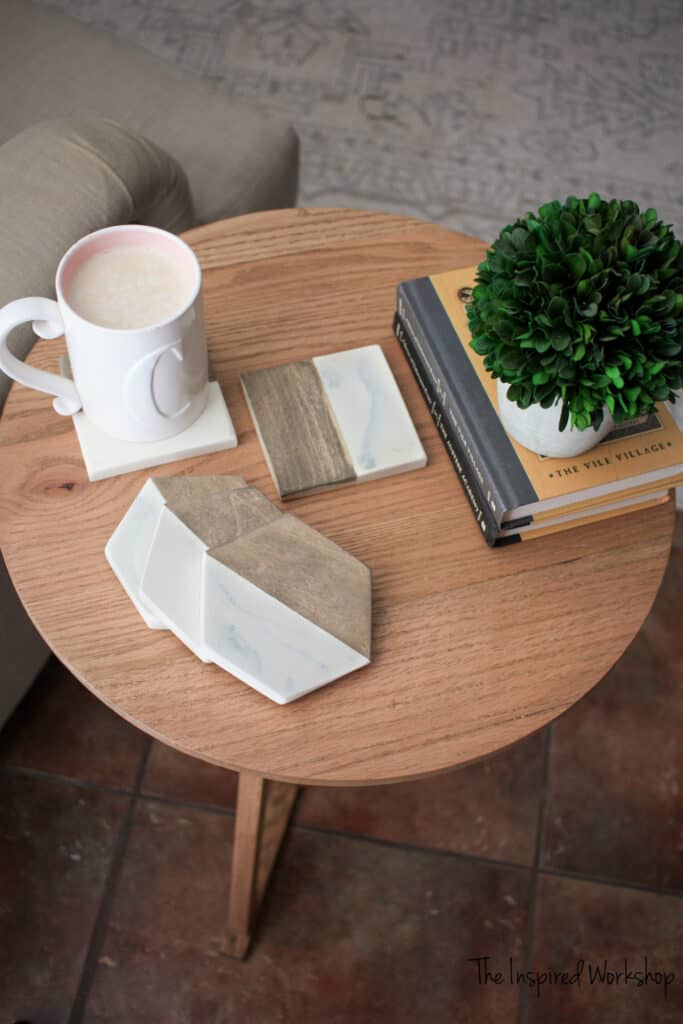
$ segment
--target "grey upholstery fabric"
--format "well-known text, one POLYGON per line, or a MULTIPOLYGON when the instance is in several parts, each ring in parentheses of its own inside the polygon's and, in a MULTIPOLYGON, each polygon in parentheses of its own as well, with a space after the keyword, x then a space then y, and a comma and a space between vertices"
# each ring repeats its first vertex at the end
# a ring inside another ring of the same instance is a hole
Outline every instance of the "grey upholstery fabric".
POLYGON ((70 116, 99 116, 113 120, 142 134, 177 159, 187 174, 194 199, 198 224, 255 210, 295 205, 298 179, 298 139, 288 121, 231 98, 212 85, 182 73, 137 48, 93 30, 65 16, 21 0, 2 0, 0 15, 0 144, 35 121, 70 116))
MULTIPOLYGON (((111 122, 73 118, 40 123, 25 130, 0 147, 0 304, 28 295, 54 296, 54 277, 58 261, 69 246, 86 233, 110 224, 138 221, 180 232, 193 225, 194 216, 187 178, 175 160, 141 136, 111 122)), ((10 343, 17 356, 25 357, 33 342, 31 326, 16 329, 10 343)), ((8 392, 9 380, 0 373, 0 408, 8 392)))

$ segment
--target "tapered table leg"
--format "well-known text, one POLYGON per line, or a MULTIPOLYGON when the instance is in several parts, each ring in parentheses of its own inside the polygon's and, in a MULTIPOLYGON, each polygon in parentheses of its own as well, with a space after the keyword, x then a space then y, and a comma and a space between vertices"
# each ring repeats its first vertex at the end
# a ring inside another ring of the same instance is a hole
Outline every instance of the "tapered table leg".
POLYGON ((228 954, 241 959, 246 955, 256 917, 272 871, 294 804, 298 789, 296 785, 273 781, 249 772, 241 772, 239 777, 231 875, 228 932, 228 954))

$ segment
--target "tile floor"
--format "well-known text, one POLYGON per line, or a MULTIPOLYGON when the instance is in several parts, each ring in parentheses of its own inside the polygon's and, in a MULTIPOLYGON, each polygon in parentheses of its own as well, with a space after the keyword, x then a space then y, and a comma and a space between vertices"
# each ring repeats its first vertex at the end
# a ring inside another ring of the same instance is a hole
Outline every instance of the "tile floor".
POLYGON ((234 775, 187 758, 145 737, 102 706, 54 660, 0 736, 0 1024, 22 1019, 37 1024, 143 1024, 323 1024, 423 1024, 571 1024, 666 1024, 683 1019, 683 798, 681 794, 683 706, 683 516, 679 516, 676 546, 654 610, 629 650, 601 684, 550 729, 479 765, 425 782, 368 790, 309 790, 303 793, 269 892, 252 952, 241 965, 224 955, 224 929, 236 789, 234 775), (510 957, 515 971, 568 971, 584 960, 580 983, 509 983, 510 957), (641 971, 648 956, 648 984, 590 976, 606 959, 608 970, 641 971), (483 957, 500 982, 478 980, 483 957))

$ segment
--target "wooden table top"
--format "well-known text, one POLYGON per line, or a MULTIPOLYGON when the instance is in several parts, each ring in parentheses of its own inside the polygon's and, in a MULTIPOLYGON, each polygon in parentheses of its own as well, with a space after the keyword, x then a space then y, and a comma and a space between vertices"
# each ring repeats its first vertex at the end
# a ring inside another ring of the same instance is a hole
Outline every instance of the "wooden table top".
MULTIPOLYGON (((475 263, 484 255, 484 243, 428 223, 393 215, 346 210, 301 209, 250 215, 196 229, 185 235, 203 264, 208 348, 240 438, 237 449, 89 484, 71 421, 54 414, 50 397, 14 384, 0 424, 0 515, 3 550, 13 580, 32 619, 55 653, 94 694, 126 719, 169 745, 215 764, 305 784, 369 784, 418 777, 476 760, 520 739, 555 718, 595 685, 629 644, 650 609, 667 562, 674 520, 673 503, 500 550, 486 547, 391 328, 398 281, 475 263), (382 344, 429 456, 426 470, 297 499, 285 507, 366 562, 373 573, 373 659, 370 666, 288 706, 277 706, 214 666, 201 663, 171 633, 147 630, 104 558, 105 543, 149 474, 239 474, 277 500, 239 385, 239 372, 370 343, 382 344)), ((55 369, 64 342, 40 341, 30 359, 36 365, 55 369)))

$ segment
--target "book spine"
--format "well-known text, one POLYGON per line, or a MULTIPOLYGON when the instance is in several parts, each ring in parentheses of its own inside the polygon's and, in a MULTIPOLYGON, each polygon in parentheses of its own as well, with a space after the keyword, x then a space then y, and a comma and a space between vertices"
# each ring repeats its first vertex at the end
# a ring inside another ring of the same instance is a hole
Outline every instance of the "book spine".
POLYGON ((455 435, 459 438, 458 447, 468 465, 470 476, 474 476, 495 521, 497 531, 507 508, 502 495, 493 477, 487 469, 481 450, 462 403, 458 401, 453 390, 447 383, 412 304, 401 287, 398 298, 398 312, 432 384, 432 388, 438 397, 439 404, 455 435))
POLYGON ((463 338, 459 332, 431 278, 419 278, 399 284, 398 296, 404 300, 424 351, 427 367, 439 380, 443 395, 442 403, 462 438, 463 446, 500 524, 505 514, 521 506, 536 503, 538 498, 523 462, 500 420, 496 405, 482 379, 481 370, 469 349, 469 334, 465 318, 463 338))
POLYGON ((492 547, 498 543, 498 525, 489 505, 483 496, 478 479, 474 475, 455 433, 441 407, 431 378, 426 369, 409 331, 398 313, 394 316, 394 333, 402 348, 437 428, 440 437, 455 469, 473 513, 487 544, 492 547))

